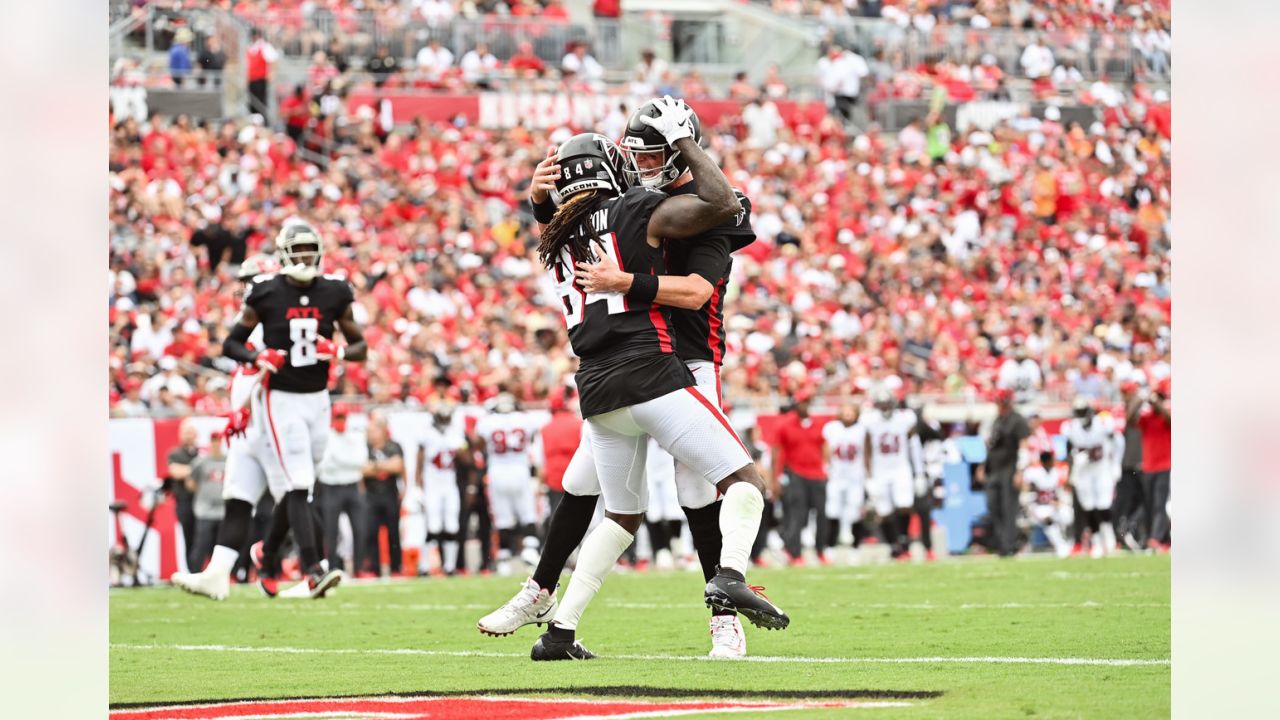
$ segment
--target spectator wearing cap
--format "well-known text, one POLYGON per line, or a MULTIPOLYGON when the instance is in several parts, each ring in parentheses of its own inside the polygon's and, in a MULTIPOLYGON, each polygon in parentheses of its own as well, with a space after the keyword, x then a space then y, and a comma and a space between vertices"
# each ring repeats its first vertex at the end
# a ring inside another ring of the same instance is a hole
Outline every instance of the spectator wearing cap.
POLYGON ((224 503, 222 495, 225 470, 224 438, 221 430, 212 434, 207 454, 200 456, 192 463, 190 475, 185 481, 186 489, 193 495, 192 510, 195 521, 195 543, 188 548, 188 567, 191 572, 200 572, 211 555, 224 514, 224 503))
POLYGON ((149 416, 149 407, 141 397, 140 392, 143 382, 135 377, 128 377, 123 384, 124 395, 111 411, 111 417, 126 418, 136 418, 149 416))
POLYGON ((363 473, 369 461, 369 448, 364 427, 358 427, 348 422, 349 411, 345 406, 335 405, 332 414, 332 430, 317 469, 316 501, 319 506, 322 520, 325 555, 332 568, 344 570, 345 566, 338 548, 340 516, 345 513, 352 528, 352 565, 357 570, 363 567, 366 553, 368 511, 362 485, 363 473))
POLYGON ((1016 522, 1019 508, 1015 477, 1024 442, 1031 433, 1027 420, 1014 409, 1014 393, 1007 389, 996 390, 998 414, 990 430, 988 438, 988 453, 985 467, 980 466, 979 477, 985 488, 988 516, 991 522, 992 535, 990 548, 1002 557, 1012 557, 1016 550, 1016 522))
POLYGON ((141 398, 150 403, 157 399, 161 388, 165 388, 174 396, 181 398, 189 397, 192 391, 191 385, 177 370, 177 361, 173 356, 166 355, 160 358, 158 365, 160 372, 147 380, 141 388, 141 398))
POLYGON ((1166 377, 1155 389, 1148 400, 1137 404, 1129 414, 1130 421, 1136 424, 1142 435, 1143 495, 1149 499, 1148 508, 1151 519, 1147 547, 1166 552, 1170 544, 1170 523, 1167 507, 1170 497, 1171 453, 1171 432, 1170 381, 1166 377))
POLYGON ((181 87, 186 79, 191 73, 193 69, 193 62, 191 54, 190 45, 193 39, 193 35, 190 29, 183 27, 178 30, 168 54, 168 65, 171 78, 175 86, 181 87))
POLYGON ((801 532, 808 523, 811 511, 816 514, 816 547, 820 555, 829 545, 830 525, 826 516, 826 477, 823 464, 823 424, 810 416, 811 395, 807 390, 796 393, 793 410, 782 421, 777 434, 776 452, 777 460, 774 464, 773 485, 775 496, 781 494, 783 501, 784 544, 793 565, 803 565, 801 532))

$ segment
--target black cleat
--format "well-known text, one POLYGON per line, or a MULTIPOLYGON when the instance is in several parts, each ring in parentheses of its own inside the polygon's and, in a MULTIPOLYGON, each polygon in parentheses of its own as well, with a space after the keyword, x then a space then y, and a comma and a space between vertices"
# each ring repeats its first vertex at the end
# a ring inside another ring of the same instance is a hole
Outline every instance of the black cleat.
POLYGON ((595 659, 596 656, 575 640, 554 640, 548 632, 539 637, 531 651, 531 659, 535 661, 580 660, 586 660, 595 659))
POLYGON ((765 588, 746 584, 744 575, 734 570, 717 567, 717 573, 706 586, 704 597, 706 605, 714 610, 734 611, 742 615, 755 626, 767 629, 784 629, 788 627, 790 619, 783 611, 771 603, 761 592, 765 588))

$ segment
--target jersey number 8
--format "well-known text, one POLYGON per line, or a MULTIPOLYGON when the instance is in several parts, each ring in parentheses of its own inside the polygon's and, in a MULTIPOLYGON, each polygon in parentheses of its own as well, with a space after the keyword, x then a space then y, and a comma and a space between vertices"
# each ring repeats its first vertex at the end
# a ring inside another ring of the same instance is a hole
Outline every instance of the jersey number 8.
POLYGON ((290 338, 292 344, 290 350, 290 365, 296 368, 314 365, 318 362, 316 345, 318 332, 318 320, 314 318, 295 318, 290 320, 289 326, 290 338))

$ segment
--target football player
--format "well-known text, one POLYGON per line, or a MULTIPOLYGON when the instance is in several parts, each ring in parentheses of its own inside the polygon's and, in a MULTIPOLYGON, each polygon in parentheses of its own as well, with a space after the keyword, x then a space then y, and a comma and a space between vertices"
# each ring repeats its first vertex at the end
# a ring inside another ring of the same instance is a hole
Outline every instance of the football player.
POLYGON ((263 380, 265 468, 269 484, 286 488, 271 532, 263 548, 262 575, 269 580, 279 575, 279 546, 287 532, 282 519, 293 529, 310 595, 318 597, 342 580, 341 572, 322 568, 309 497, 315 485, 315 466, 323 454, 330 423, 329 370, 331 362, 362 362, 368 354, 362 331, 353 314, 354 291, 350 283, 338 277, 320 273, 324 244, 317 230, 303 221, 286 222, 275 241, 281 267, 280 273, 256 278, 247 291, 240 314, 222 348, 227 357, 258 367, 267 374, 263 380), (263 326, 264 350, 249 349, 245 343, 258 324, 263 326), (345 347, 337 345, 333 339, 335 325, 348 343, 345 347))
POLYGON ((535 661, 593 657, 573 637, 583 611, 622 552, 629 546, 647 505, 647 486, 643 478, 648 436, 725 495, 719 519, 723 539, 719 570, 705 588, 704 599, 709 606, 739 612, 761 627, 786 628, 790 618, 745 582, 744 574, 762 511, 764 486, 747 452, 714 401, 695 389, 695 377, 673 352, 668 311, 656 302, 656 276, 645 293, 586 292, 575 279, 575 269, 604 255, 637 278, 663 272, 662 240, 693 238, 735 216, 743 209, 727 180, 693 138, 691 111, 682 103, 664 97, 641 122, 658 130, 672 149, 681 152, 698 184, 696 195, 671 196, 643 185, 624 191, 621 152, 606 137, 589 134, 577 135, 561 146, 557 159, 564 170, 555 186, 564 201, 542 235, 538 256, 553 276, 562 301, 573 350, 582 360, 576 379, 605 507, 605 518, 584 541, 577 566, 548 632, 539 639, 531 653, 535 661))
POLYGON ((442 571, 448 575, 456 574, 460 543, 459 526, 461 503, 456 470, 457 456, 466 449, 467 443, 460 426, 454 422, 453 408, 449 404, 441 403, 432 411, 432 423, 425 431, 417 452, 416 473, 416 484, 422 488, 427 528, 427 542, 435 542, 440 555, 442 571))
POLYGON ((1096 558, 1113 553, 1117 546, 1111 518, 1111 507, 1118 475, 1112 456, 1114 452, 1115 433, 1110 420, 1096 417, 1093 405, 1086 398, 1077 398, 1073 408, 1074 417, 1064 423, 1062 431, 1067 440, 1067 452, 1070 464, 1070 481, 1084 516, 1076 519, 1077 524, 1083 521, 1091 532, 1091 556, 1096 558))
POLYGON ((1058 490, 1061 484, 1060 478, 1052 450, 1039 453, 1039 462, 1024 469, 1022 475, 1024 488, 1033 495, 1028 510, 1028 516, 1034 523, 1039 524, 1059 557, 1067 557, 1071 551, 1071 543, 1065 538, 1063 513, 1059 505, 1058 490))
POLYGON ((499 575, 510 574, 510 559, 518 555, 529 565, 537 564, 539 543, 536 534, 538 519, 531 448, 545 419, 518 410, 514 395, 503 391, 495 398, 492 411, 478 420, 474 429, 475 445, 485 453, 491 511, 499 538, 499 575))
POLYGON ((863 518, 870 461, 867 451, 867 425, 860 423, 860 410, 854 402, 846 402, 841 407, 837 418, 827 422, 822 431, 824 463, 827 467, 828 480, 826 502, 826 515, 841 528, 837 536, 851 531, 852 552, 850 556, 850 563, 857 561, 857 552, 866 533, 863 518))
MULTIPOLYGON (((669 308, 676 352, 690 369, 703 396, 721 404, 719 368, 724 356, 723 296, 732 266, 730 253, 755 241, 750 221, 750 201, 737 190, 739 213, 697 236, 695 242, 681 241, 665 243, 666 274, 657 276, 628 272, 606 253, 597 263, 578 263, 578 286, 586 293, 618 293, 640 302, 653 301, 669 308)), ((565 497, 553 515, 542 558, 532 578, 516 597, 478 623, 482 632, 504 635, 534 621, 554 605, 556 585, 569 556, 587 532, 600 490, 588 430, 564 477, 565 497)), ((658 100, 639 107, 629 120, 622 143, 628 150, 624 172, 629 184, 661 190, 671 195, 695 195, 699 189, 686 157, 643 119, 659 115, 658 100)), ((701 563, 705 582, 713 580, 722 547, 719 523, 720 505, 717 493, 700 474, 677 462, 674 471, 675 490, 701 563)), ((740 622, 733 611, 713 608, 710 623, 713 657, 742 657, 746 651, 746 639, 740 622)), ((689 114, 694 143, 700 142, 700 129, 696 114, 689 114)), ((535 193, 541 178, 544 192, 554 189, 553 179, 535 175, 535 193)), ((538 174, 557 167, 554 155, 540 164, 538 174)), ((551 212, 546 201, 542 212, 551 212)))
POLYGON ((866 440, 871 472, 869 494, 895 559, 909 558, 908 526, 915 501, 915 477, 924 473, 920 457, 920 444, 916 434, 916 417, 912 410, 897 407, 898 403, 889 390, 881 389, 874 396, 875 409, 864 418, 867 428, 866 440))

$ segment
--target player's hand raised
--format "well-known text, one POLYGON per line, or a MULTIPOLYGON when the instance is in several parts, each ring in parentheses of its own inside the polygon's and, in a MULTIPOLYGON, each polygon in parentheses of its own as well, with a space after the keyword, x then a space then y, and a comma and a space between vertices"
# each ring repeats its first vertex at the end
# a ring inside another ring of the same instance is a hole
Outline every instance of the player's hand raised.
POLYGON ((285 358, 283 352, 274 348, 269 348, 260 352, 257 357, 256 362, 257 366, 264 372, 275 372, 281 369, 285 364, 285 358))
POLYGON ((548 156, 539 162, 535 169, 530 188, 530 199, 535 203, 545 202, 550 192, 555 189, 555 180, 560 177, 561 171, 555 145, 548 148, 548 156))
POLYGON ((641 116, 639 121, 653 128, 663 135, 668 144, 673 147, 679 139, 693 137, 692 111, 683 100, 676 100, 668 95, 661 99, 652 102, 659 113, 657 117, 641 116))
POLYGON ((618 264, 608 255, 601 252, 599 261, 595 263, 578 262, 575 271, 576 284, 588 293, 628 292, 632 282, 632 277, 630 273, 622 271, 618 264))
POLYGON ((329 361, 336 359, 343 360, 343 349, 336 344, 332 339, 321 337, 316 341, 316 356, 318 360, 329 361))

